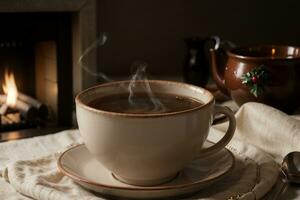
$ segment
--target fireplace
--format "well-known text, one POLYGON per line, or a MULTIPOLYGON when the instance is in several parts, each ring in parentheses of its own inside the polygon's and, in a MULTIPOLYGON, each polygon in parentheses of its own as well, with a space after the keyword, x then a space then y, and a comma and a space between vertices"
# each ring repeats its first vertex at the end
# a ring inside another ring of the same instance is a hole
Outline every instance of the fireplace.
POLYGON ((5 69, 15 74, 15 79, 19 91, 35 98, 49 107, 49 124, 61 126, 70 126, 72 122, 72 62, 71 31, 71 17, 69 13, 2 13, 0 16, 0 26, 5 27, 0 33, 0 79, 5 69))
MULTIPOLYGON (((69 127, 74 125, 74 96, 80 91, 96 83, 98 79, 89 76, 83 72, 78 64, 78 59, 83 51, 96 39, 97 35, 96 10, 96 0, 80 0, 70 1, 66 0, 42 1, 35 0, 33 1, 13 0, 8 3, 0 3, 0 24, 2 27, 0 34, 0 93, 3 94, 1 87, 4 77, 4 71, 7 70, 14 73, 17 86, 20 92, 29 96, 48 106, 49 110, 49 117, 47 122, 47 126, 56 127, 69 127)), ((97 66, 96 55, 90 55, 86 62, 92 66, 97 66)))

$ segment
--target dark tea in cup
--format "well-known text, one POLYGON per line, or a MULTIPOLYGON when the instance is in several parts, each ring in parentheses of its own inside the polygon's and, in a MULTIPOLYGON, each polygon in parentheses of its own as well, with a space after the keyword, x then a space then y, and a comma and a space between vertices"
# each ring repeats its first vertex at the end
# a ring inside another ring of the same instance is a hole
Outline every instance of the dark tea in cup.
POLYGON ((89 106, 97 109, 106 111, 110 112, 123 113, 139 114, 167 113, 177 112, 194 108, 203 105, 203 103, 196 99, 179 95, 160 93, 151 94, 139 92, 131 96, 129 93, 117 94, 110 95, 101 97, 94 100, 88 103, 89 106))

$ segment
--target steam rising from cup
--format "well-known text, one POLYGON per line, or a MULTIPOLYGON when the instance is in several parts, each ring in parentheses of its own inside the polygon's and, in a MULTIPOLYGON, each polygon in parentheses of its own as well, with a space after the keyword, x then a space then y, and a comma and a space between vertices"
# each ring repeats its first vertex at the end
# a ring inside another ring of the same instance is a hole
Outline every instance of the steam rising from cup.
POLYGON ((102 47, 106 43, 108 38, 106 33, 102 33, 89 47, 87 47, 79 58, 78 63, 81 66, 82 70, 86 71, 89 75, 96 77, 99 77, 103 79, 104 81, 109 82, 114 81, 111 79, 106 75, 104 73, 92 71, 90 68, 92 67, 85 64, 84 63, 84 58, 88 56, 92 51, 99 47, 102 47))
MULTIPOLYGON (((129 93, 128 100, 129 104, 134 108, 152 112, 158 112, 163 111, 166 109, 165 107, 152 91, 151 87, 147 78, 146 73, 147 64, 145 62, 137 61, 131 66, 135 70, 130 80, 131 80, 128 86, 120 84, 120 88, 128 92, 129 93), (138 81, 139 87, 143 89, 144 93, 146 93, 148 97, 148 101, 140 101, 137 97, 136 86, 137 88, 137 82, 138 81)), ((95 77, 99 77, 106 82, 110 82, 115 81, 110 78, 102 72, 98 72, 91 70, 91 66, 84 64, 84 59, 94 50, 99 47, 103 47, 106 43, 108 38, 106 33, 102 33, 89 47, 85 49, 83 53, 79 58, 78 62, 82 69, 90 75, 95 77)))
POLYGON ((165 109, 165 107, 152 91, 151 87, 147 78, 146 73, 147 64, 143 62, 141 63, 137 63, 137 62, 132 66, 137 66, 135 73, 133 74, 130 82, 128 86, 128 90, 129 94, 128 100, 130 104, 132 107, 143 108, 153 112, 162 111, 162 113, 165 109), (142 101, 144 102, 138 101, 138 98, 136 98, 137 93, 135 91, 136 86, 137 82, 135 81, 140 81, 139 83, 139 87, 142 87, 149 97, 148 102, 142 101), (149 105, 151 105, 151 108, 149 108, 149 105))

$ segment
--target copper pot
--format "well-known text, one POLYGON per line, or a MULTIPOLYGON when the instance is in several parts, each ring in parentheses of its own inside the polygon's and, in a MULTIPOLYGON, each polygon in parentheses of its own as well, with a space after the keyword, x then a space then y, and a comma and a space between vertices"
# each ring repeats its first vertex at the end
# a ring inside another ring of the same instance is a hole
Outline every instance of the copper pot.
POLYGON ((264 103, 289 113, 293 112, 300 105, 300 47, 292 46, 260 45, 255 46, 237 47, 231 49, 226 52, 227 58, 223 65, 219 63, 223 60, 219 59, 221 55, 219 49, 210 49, 211 63, 213 78, 221 91, 230 96, 239 105, 252 101, 264 103))

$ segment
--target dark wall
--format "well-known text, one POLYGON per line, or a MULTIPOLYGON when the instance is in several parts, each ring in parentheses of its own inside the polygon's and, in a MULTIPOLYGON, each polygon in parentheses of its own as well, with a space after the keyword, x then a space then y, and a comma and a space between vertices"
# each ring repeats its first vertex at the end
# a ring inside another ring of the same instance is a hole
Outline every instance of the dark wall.
POLYGON ((99 57, 100 61, 99 70, 109 75, 118 74, 128 75, 130 67, 135 60, 143 60, 147 62, 149 66, 148 71, 155 75, 159 73, 172 74, 176 74, 181 73, 182 62, 185 51, 185 45, 182 38, 193 35, 201 36, 218 35, 225 39, 230 40, 240 45, 245 44, 257 44, 261 43, 270 44, 281 44, 300 45, 300 1, 294 0, 277 1, 265 0, 229 0, 225 1, 217 0, 115 0, 98 0, 98 9, 99 31, 106 31, 109 35, 109 39, 106 45, 99 52, 99 57))

